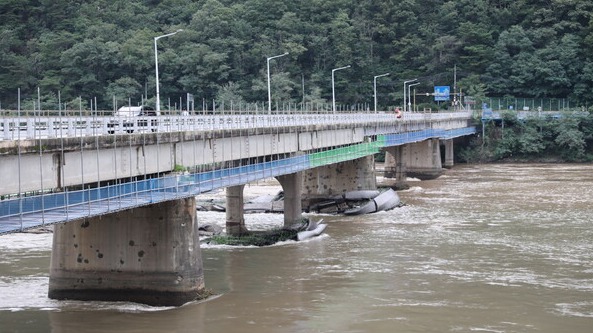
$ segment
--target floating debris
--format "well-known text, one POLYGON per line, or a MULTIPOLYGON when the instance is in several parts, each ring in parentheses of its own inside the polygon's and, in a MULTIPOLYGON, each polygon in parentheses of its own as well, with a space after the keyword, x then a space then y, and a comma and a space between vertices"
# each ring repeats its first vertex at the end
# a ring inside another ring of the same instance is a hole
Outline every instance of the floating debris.
POLYGON ((250 231, 238 236, 218 234, 204 240, 203 242, 209 244, 243 246, 268 246, 273 245, 279 242, 290 240, 299 241, 305 240, 319 235, 323 233, 327 225, 322 223, 322 219, 318 222, 312 222, 308 219, 303 219, 303 221, 287 227, 265 231, 250 231))

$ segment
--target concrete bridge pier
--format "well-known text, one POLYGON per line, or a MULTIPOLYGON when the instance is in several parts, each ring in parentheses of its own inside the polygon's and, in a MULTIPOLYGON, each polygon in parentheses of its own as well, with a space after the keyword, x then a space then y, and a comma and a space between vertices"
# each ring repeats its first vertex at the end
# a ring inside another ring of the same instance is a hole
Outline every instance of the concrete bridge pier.
POLYGON ((453 139, 448 139, 443 141, 445 149, 445 156, 444 165, 442 165, 446 168, 450 168, 454 166, 454 146, 453 139))
POLYGON ((384 168, 384 172, 383 176, 386 178, 396 178, 397 167, 397 163, 398 159, 396 157, 398 150, 399 146, 392 146, 384 148, 385 154, 384 168))
POLYGON ((291 174, 276 177, 283 189, 284 195, 284 226, 287 227, 299 222, 302 220, 302 203, 301 196, 303 180, 303 172, 299 172, 291 174))
POLYGON ((321 200, 327 199, 329 196, 341 195, 346 192, 356 190, 373 190, 377 188, 374 160, 374 156, 370 155, 354 160, 347 161, 319 167, 305 171, 304 174, 302 196, 303 206, 307 207, 321 200))
MULTIPOLYGON (((284 195, 284 226, 288 226, 301 221, 302 217, 301 189, 302 187, 302 172, 290 174, 276 177, 283 189, 284 195)), ((226 230, 228 235, 239 236, 249 232, 245 225, 244 212, 244 189, 245 185, 231 186, 226 188, 226 230)))
POLYGON ((407 176, 414 177, 424 180, 425 179, 434 179, 441 175, 443 171, 441 160, 439 138, 433 138, 421 142, 417 142, 408 144, 409 148, 409 153, 405 157, 407 168, 407 176))
POLYGON ((238 236, 249 232, 245 225, 244 214, 244 197, 243 193, 245 185, 238 185, 236 186, 231 186, 226 188, 226 231, 227 235, 238 236))
POLYGON ((54 230, 48 296, 53 299, 95 300, 104 301, 127 301, 159 306, 179 306, 187 302, 206 297, 201 254, 198 235, 195 197, 159 203, 144 207, 136 208, 97 217, 92 217, 57 225, 54 230))
POLYGON ((403 188, 407 187, 407 165, 405 159, 409 147, 406 145, 399 146, 385 147, 384 178, 395 178, 396 182, 395 185, 399 188, 403 188))

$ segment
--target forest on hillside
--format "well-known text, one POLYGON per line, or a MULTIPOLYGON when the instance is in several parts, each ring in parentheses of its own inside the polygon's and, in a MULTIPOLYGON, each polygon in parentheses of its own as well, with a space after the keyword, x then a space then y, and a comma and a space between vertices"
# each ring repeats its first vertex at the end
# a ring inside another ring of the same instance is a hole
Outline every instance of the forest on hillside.
POLYGON ((95 98, 99 109, 112 109, 114 98, 117 103, 155 103, 155 37, 184 29, 175 35, 158 40, 160 95, 163 106, 170 100, 177 101, 188 93, 194 94, 197 106, 203 101, 267 102, 267 58, 289 52, 287 56, 270 60, 272 97, 275 101, 319 103, 332 99, 331 69, 351 65, 335 74, 336 97, 341 104, 373 103, 373 76, 390 73, 376 81, 379 108, 402 104, 404 80, 418 78, 417 91, 432 92, 435 85, 453 85, 455 68, 457 88, 478 99, 487 96, 552 97, 570 99, 572 105, 593 106, 593 2, 589 0, 309 0, 301 1, 259 0, 0 0, 0 109, 16 108, 18 89, 23 100, 37 101, 39 92, 42 109, 56 109, 58 101, 71 105, 95 98))

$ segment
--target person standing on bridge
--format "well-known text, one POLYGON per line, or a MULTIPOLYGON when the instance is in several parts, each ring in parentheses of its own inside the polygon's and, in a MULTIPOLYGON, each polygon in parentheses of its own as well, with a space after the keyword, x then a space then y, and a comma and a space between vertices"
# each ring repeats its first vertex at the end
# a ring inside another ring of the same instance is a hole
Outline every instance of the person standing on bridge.
POLYGON ((395 110, 396 119, 397 117, 398 119, 402 117, 401 107, 400 109, 400 107, 396 107, 395 110))

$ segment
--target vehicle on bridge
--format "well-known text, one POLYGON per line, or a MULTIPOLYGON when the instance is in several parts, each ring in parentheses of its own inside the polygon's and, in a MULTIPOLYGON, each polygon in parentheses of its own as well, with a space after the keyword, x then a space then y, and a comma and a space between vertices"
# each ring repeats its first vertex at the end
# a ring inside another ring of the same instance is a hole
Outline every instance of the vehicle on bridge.
MULTIPOLYGON (((147 117, 158 116, 160 112, 155 111, 151 106, 121 106, 114 114, 114 119, 107 124, 109 134, 114 134, 117 127, 122 126, 127 133, 133 133, 135 125, 138 127, 147 127, 149 123, 147 117)), ((151 132, 155 132, 158 125, 157 119, 150 119, 151 132)))

